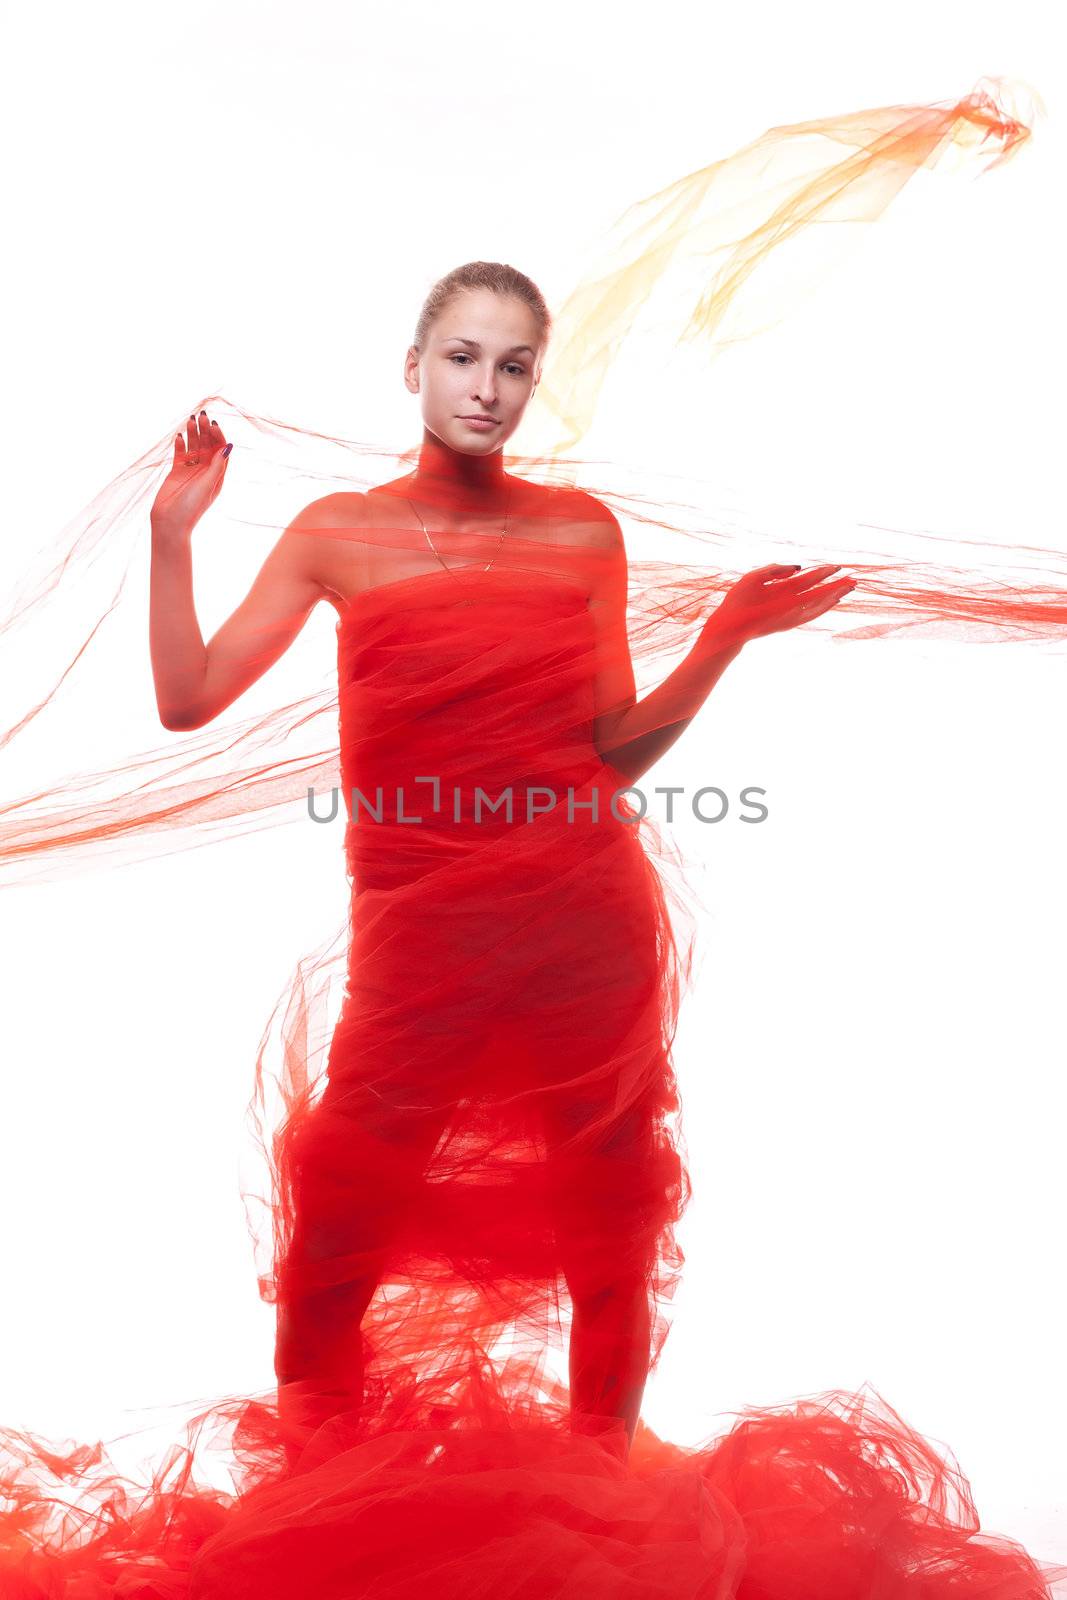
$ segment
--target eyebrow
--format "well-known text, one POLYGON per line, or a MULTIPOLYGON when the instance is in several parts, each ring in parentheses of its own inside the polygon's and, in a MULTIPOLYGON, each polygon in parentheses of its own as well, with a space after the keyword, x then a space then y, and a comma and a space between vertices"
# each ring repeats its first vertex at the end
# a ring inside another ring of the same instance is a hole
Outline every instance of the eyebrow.
MULTIPOLYGON (((471 340, 461 336, 448 336, 445 342, 459 342, 467 345, 474 349, 480 350, 482 345, 477 341, 471 340)), ((523 344, 511 346, 506 353, 510 354, 525 351, 532 355, 535 353, 529 345, 523 344)))

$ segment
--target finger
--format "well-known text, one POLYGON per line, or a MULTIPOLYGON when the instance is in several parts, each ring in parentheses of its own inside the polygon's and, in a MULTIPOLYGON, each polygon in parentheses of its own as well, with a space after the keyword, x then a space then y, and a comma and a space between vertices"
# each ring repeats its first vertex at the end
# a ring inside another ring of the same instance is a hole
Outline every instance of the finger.
POLYGON ((221 448, 226 442, 223 432, 218 422, 213 419, 209 423, 211 444, 213 449, 221 448))
POLYGON ((187 459, 191 460, 197 454, 198 434, 195 413, 190 413, 188 420, 188 425, 186 429, 186 451, 187 459))
POLYGON ((750 571, 747 576, 751 578, 778 578, 800 571, 799 566, 774 563, 750 571))
POLYGON ((809 597, 803 607, 802 616, 805 621, 813 620, 840 602, 855 586, 855 580, 847 579, 831 585, 827 589, 809 597))
POLYGON ((793 581, 792 586, 797 592, 802 592, 820 583, 827 577, 836 572, 842 571, 840 565, 825 564, 800 572, 793 581))
POLYGON ((181 458, 184 453, 184 441, 182 433, 179 432, 175 437, 174 441, 173 458, 173 465, 179 464, 181 458))
POLYGON ((201 449, 206 450, 210 449, 210 425, 206 410, 202 409, 197 417, 199 442, 201 449))

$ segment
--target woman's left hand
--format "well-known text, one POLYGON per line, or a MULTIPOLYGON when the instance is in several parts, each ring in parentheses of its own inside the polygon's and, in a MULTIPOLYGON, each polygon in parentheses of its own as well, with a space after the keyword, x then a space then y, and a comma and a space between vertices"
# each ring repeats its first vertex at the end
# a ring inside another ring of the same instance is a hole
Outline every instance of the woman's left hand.
POLYGON ((827 582, 830 575, 841 571, 840 566, 830 564, 804 569, 782 564, 773 564, 747 572, 733 584, 709 619, 707 625, 715 634, 743 643, 753 638, 798 626, 814 619, 835 605, 855 587, 857 579, 846 577, 827 582))

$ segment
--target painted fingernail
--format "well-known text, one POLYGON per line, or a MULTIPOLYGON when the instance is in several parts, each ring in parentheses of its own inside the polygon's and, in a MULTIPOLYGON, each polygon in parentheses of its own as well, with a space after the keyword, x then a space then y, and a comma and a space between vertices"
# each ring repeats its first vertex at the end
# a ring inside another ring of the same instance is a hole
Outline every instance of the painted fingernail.
POLYGON ((224 458, 228 456, 232 450, 233 446, 232 441, 225 446, 222 454, 224 458))

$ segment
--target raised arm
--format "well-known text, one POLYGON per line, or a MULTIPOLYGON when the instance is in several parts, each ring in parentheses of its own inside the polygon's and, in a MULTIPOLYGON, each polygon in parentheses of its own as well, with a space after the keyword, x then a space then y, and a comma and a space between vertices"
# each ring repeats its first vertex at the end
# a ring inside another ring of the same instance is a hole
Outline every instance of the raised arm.
POLYGON ((193 590, 191 536, 197 521, 218 494, 225 468, 224 443, 220 429, 202 413, 198 424, 189 428, 188 445, 176 438, 174 465, 151 512, 150 655, 160 720, 167 729, 182 731, 201 727, 219 715, 274 663, 297 636, 313 606, 327 592, 313 572, 314 541, 306 530, 324 525, 323 500, 312 502, 290 523, 267 556, 246 597, 205 645, 196 615, 193 590))

